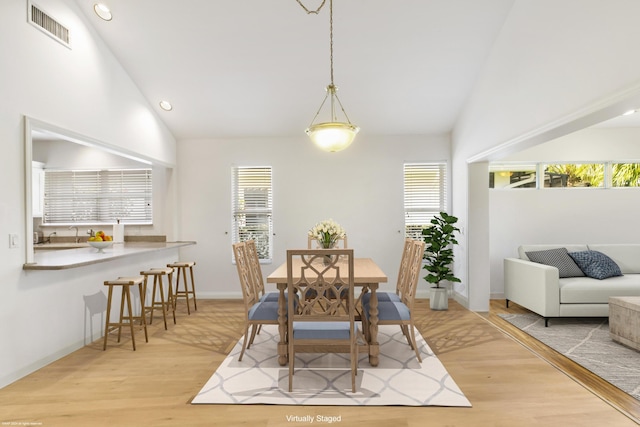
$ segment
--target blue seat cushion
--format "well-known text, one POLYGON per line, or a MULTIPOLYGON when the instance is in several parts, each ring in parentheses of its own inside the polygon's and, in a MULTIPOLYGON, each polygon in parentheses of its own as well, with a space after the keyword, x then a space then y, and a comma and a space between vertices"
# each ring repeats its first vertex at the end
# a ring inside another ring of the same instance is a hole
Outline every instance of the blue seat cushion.
MULTIPOLYGON (((408 321, 411 317, 409 308, 405 304, 401 302, 389 301, 383 301, 378 304, 378 320, 399 321, 408 321)), ((368 320, 370 316, 370 305, 368 304, 364 306, 364 313, 368 320)))
MULTIPOLYGON (((396 293, 392 292, 376 292, 376 295, 379 302, 386 302, 390 301, 401 302, 400 297, 396 293)), ((368 292, 362 296, 362 305, 364 306, 370 303, 371 296, 371 292, 368 292)))
POLYGON ((268 301, 259 301, 252 306, 249 311, 248 316, 250 320, 278 320, 278 302, 268 301))
MULTIPOLYGON (((317 340, 326 339, 349 340, 350 336, 350 322, 294 322, 293 329, 293 335, 295 339, 304 339, 317 340)), ((357 325, 354 325, 354 331, 357 330, 357 325)))
MULTIPOLYGON (((261 296, 260 301, 277 302, 279 299, 279 292, 268 292, 261 296)), ((285 291, 284 295, 286 300, 288 297, 288 295, 285 291)))

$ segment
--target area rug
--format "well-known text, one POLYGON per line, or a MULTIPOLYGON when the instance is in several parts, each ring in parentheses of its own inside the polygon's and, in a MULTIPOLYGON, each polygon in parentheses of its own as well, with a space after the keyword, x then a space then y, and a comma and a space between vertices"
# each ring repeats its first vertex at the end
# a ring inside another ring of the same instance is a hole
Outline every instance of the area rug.
POLYGON ((420 334, 416 332, 416 338, 423 362, 418 362, 414 352, 407 343, 398 326, 380 326, 378 337, 380 345, 379 366, 373 367, 368 363, 368 354, 360 354, 355 393, 351 392, 350 364, 348 354, 325 354, 297 353, 292 394, 288 392, 288 366, 278 365, 276 350, 278 341, 277 326, 268 325, 263 327, 250 349, 246 351, 242 362, 238 362, 241 346, 241 339, 191 403, 196 404, 258 404, 350 406, 354 405, 447 406, 471 407, 470 403, 420 334))
POLYGON ((543 318, 535 314, 500 314, 502 318, 548 346, 572 360, 640 401, 640 353, 615 342, 610 338, 608 318, 554 318, 549 321, 549 326, 545 327, 543 318))

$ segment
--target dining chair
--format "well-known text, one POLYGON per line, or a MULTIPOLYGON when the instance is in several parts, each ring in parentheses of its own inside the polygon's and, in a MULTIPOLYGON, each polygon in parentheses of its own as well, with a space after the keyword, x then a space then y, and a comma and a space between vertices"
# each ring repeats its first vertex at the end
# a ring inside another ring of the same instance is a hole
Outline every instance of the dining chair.
POLYGON ((245 240, 246 248, 245 254, 248 258, 248 265, 250 270, 251 276, 256 292, 256 293, 261 301, 278 301, 279 296, 278 292, 265 292, 264 280, 261 267, 260 266, 259 257, 255 240, 245 240))
MULTIPOLYGON (((322 245, 319 243, 317 238, 313 236, 308 236, 308 249, 313 249, 317 248, 318 249, 322 249, 322 245), (314 248, 314 242, 316 242, 316 247, 314 248)), ((346 249, 348 248, 347 243, 347 237, 345 234, 345 236, 336 240, 336 245, 333 249, 340 249, 338 248, 346 249)))
POLYGON ((295 369, 295 358, 296 350, 317 352, 321 351, 346 353, 347 345, 350 358, 352 393, 356 391, 356 379, 358 356, 358 338, 360 332, 355 321, 354 292, 354 262, 352 249, 300 249, 302 250, 287 250, 288 329, 289 391, 293 391, 293 377, 295 369), (333 298, 332 295, 339 295, 347 292, 348 298, 333 298), (325 262, 325 256, 330 256, 330 262, 325 262), (308 297, 309 293, 315 296, 308 297))
MULTIPOLYGON (((403 277, 404 283, 400 284, 400 301, 378 301, 378 325, 399 325, 408 342, 409 346, 413 349, 419 362, 422 362, 415 338, 415 330, 413 314, 414 310, 415 294, 417 289, 417 285, 422 267, 422 260, 425 244, 423 241, 411 241, 411 248, 403 277)), ((369 330, 370 304, 363 304, 363 310, 364 314, 363 319, 365 332, 369 330)))
POLYGON ((249 265, 249 258, 247 255, 247 246, 243 241, 232 245, 242 292, 244 305, 245 324, 242 348, 238 361, 242 361, 245 350, 249 348, 253 342, 258 328, 264 324, 278 324, 278 301, 261 301, 259 296, 256 292, 255 285, 251 277, 251 273, 249 265), (248 337, 251 326, 251 338, 248 337))
MULTIPOLYGON (((377 291, 376 295, 379 302, 392 301, 400 302, 401 300, 400 295, 403 290, 402 288, 406 283, 405 277, 408 270, 407 265, 410 259, 411 252, 413 249, 413 240, 406 237, 405 241, 398 274, 395 293, 386 291, 377 291)), ((365 293, 362 297, 362 306, 370 304, 371 293, 365 293)))

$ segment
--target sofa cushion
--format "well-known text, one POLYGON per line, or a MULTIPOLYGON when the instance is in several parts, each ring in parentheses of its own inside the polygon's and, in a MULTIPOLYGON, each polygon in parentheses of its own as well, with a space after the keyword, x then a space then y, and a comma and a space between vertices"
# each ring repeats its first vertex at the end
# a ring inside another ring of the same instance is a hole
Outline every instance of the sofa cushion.
POLYGON ((560 292, 560 304, 608 304, 609 297, 614 296, 640 296, 640 275, 630 274, 631 275, 618 276, 610 278, 606 280, 598 280, 587 277, 565 278, 559 280, 560 292))
POLYGON ((583 272, 573 259, 569 254, 566 248, 558 248, 546 250, 525 252, 530 261, 551 266, 558 268, 560 278, 573 277, 582 277, 586 275, 583 272))
POLYGON ((586 276, 600 280, 608 278, 623 275, 618 265, 610 258, 606 255, 598 251, 588 250, 589 251, 571 252, 569 254, 584 273, 586 276))
POLYGON ((564 247, 570 252, 585 251, 589 249, 586 244, 528 244, 526 245, 522 245, 518 247, 518 254, 519 258, 525 260, 529 260, 525 252, 535 251, 539 251, 560 248, 564 247))

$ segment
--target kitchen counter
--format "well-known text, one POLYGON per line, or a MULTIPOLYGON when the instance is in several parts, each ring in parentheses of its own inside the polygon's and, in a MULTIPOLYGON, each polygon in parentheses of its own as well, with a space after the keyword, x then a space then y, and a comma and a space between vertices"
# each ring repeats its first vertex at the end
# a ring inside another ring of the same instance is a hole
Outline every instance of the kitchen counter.
POLYGON ((78 247, 69 249, 49 250, 36 250, 34 256, 34 263, 23 264, 23 270, 58 270, 74 268, 99 263, 133 255, 182 247, 196 244, 196 241, 183 241, 181 242, 134 242, 116 243, 100 252, 96 248, 90 247, 78 247))

